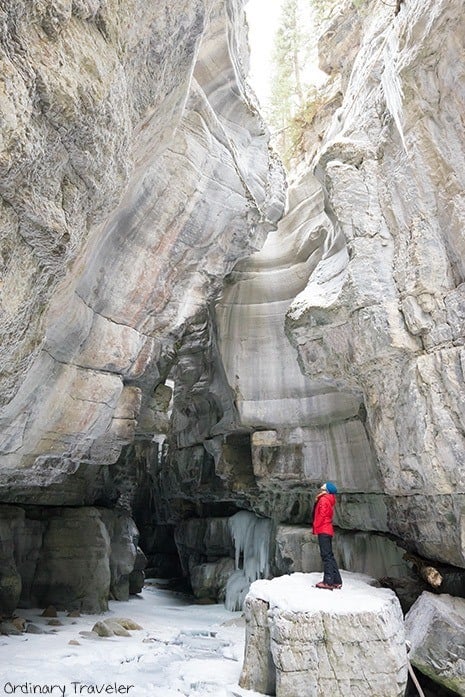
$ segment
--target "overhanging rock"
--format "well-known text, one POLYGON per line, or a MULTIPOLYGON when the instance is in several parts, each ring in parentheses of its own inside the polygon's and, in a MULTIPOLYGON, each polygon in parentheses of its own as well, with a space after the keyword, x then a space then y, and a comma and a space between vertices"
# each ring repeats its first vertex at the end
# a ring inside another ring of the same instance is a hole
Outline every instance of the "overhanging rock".
POLYGON ((317 589, 313 585, 321 579, 320 573, 304 574, 300 573, 254 582, 245 600, 246 632, 245 658, 240 681, 241 687, 277 697, 321 697, 328 695, 335 697, 403 697, 407 681, 407 662, 402 612, 399 602, 392 591, 371 586, 373 579, 364 575, 342 572, 343 589, 331 591, 317 589))

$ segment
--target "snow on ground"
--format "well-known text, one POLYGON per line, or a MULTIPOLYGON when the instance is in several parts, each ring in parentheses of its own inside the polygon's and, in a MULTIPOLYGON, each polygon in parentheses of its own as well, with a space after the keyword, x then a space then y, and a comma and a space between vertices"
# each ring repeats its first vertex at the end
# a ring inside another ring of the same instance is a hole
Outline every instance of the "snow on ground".
POLYGON ((299 572, 274 578, 270 580, 257 580, 250 586, 249 595, 261 599, 269 603, 270 607, 277 607, 294 612, 310 612, 323 611, 338 614, 348 614, 359 611, 368 612, 376 612, 381 610, 384 605, 394 594, 390 589, 373 587, 374 578, 364 574, 345 571, 340 569, 343 585, 343 589, 331 590, 319 589, 315 587, 316 583, 322 580, 322 573, 303 573, 299 572))
POLYGON ((0 636, 0 695, 46 694, 67 697, 92 694, 115 695, 127 694, 131 697, 259 697, 257 693, 241 689, 238 685, 243 659, 245 636, 245 624, 241 612, 229 612, 221 605, 197 605, 184 595, 159 588, 160 584, 149 579, 140 595, 125 602, 110 601, 110 611, 101 615, 84 615, 78 618, 67 617, 67 612, 57 612, 63 626, 56 627, 48 625, 48 618, 42 617, 41 610, 18 610, 18 615, 51 633, 38 635, 26 633, 19 636, 0 636), (144 630, 130 631, 131 637, 87 638, 79 632, 90 631, 96 622, 111 617, 128 617, 142 626, 144 630), (68 644, 70 640, 78 641, 80 645, 68 644))
MULTIPOLYGON (((141 594, 126 602, 111 601, 109 611, 100 615, 84 615, 78 618, 67 617, 67 612, 59 612, 58 617, 63 626, 48 625, 49 619, 41 616, 42 610, 19 610, 17 614, 46 630, 47 634, 22 634, 18 636, 0 636, 0 696, 45 694, 64 697, 75 695, 127 695, 134 697, 260 697, 259 693, 241 689, 238 684, 243 661, 245 638, 245 622, 241 612, 230 612, 222 605, 196 605, 187 596, 164 589, 163 582, 148 580, 141 594), (97 621, 112 617, 127 617, 138 623, 144 629, 130 632, 130 637, 88 638, 80 632, 89 632, 97 621), (78 641, 79 645, 68 644, 71 640, 78 641)), ((343 589, 335 591, 322 590, 312 587, 321 577, 321 573, 296 573, 269 580, 254 581, 250 590, 251 594, 292 611, 328 610, 344 614, 358 608, 375 609, 385 602, 387 590, 367 586, 371 579, 363 575, 342 571, 343 589)))

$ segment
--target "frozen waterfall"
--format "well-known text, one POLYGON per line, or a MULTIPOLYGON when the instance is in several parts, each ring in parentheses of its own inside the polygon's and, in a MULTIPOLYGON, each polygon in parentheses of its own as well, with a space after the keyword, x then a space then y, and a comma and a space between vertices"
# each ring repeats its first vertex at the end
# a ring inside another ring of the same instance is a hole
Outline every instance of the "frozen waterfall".
POLYGON ((225 605, 228 610, 235 611, 242 609, 242 605, 251 583, 260 578, 266 578, 269 573, 269 561, 271 520, 257 517, 253 512, 241 511, 229 518, 229 526, 235 549, 235 571, 228 580, 226 587, 225 605))

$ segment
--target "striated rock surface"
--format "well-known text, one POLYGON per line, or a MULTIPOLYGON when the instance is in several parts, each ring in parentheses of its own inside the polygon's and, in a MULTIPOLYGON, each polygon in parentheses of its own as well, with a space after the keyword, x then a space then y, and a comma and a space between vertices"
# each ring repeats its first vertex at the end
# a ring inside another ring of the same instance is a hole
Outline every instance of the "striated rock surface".
MULTIPOLYGON (((0 141, 0 496, 0 520, 0 615, 35 602, 92 611, 105 609, 108 597, 125 598, 142 587, 144 559, 137 549, 136 521, 153 571, 189 577, 195 596, 239 608, 251 582, 259 576, 313 571, 321 565, 315 541, 308 529, 316 486, 331 477, 339 487, 335 550, 342 567, 376 576, 414 579, 400 547, 448 565, 456 594, 464 594, 465 506, 464 374, 465 288, 463 99, 465 81, 462 49, 465 21, 459 0, 401 2, 399 13, 380 0, 362 4, 340 3, 321 43, 322 65, 333 78, 324 106, 302 141, 309 150, 289 186, 286 213, 283 171, 268 147, 268 135, 246 86, 247 57, 242 0, 108 1, 19 0, 0 4, 1 126, 0 141)), ((351 576, 332 609, 283 607, 269 596, 252 598, 244 685, 282 694, 400 695, 405 684, 405 660, 398 605, 389 591, 363 588, 366 596, 355 614, 339 598, 360 599, 351 576)), ((444 670, 456 680, 462 667, 447 655, 444 670)), ((312 597, 312 589, 298 588, 303 603, 312 597)))
POLYGON ((465 695, 465 599, 455 597, 445 594, 438 596, 428 592, 424 592, 406 615, 405 622, 406 635, 410 645, 409 659, 414 666, 429 677, 433 678, 435 682, 459 695, 465 695))
MULTIPOLYGON (((366 414, 365 429, 372 449, 381 490, 387 494, 388 530, 424 555, 464 568, 465 441, 463 432, 464 344, 463 306, 464 302, 463 167, 464 148, 461 123, 465 78, 459 47, 464 28, 459 2, 402 2, 398 15, 381 3, 374 3, 370 14, 361 12, 360 46, 348 78, 345 65, 345 95, 311 164, 326 194, 326 210, 340 234, 346 253, 341 269, 330 246, 332 235, 307 285, 290 304, 286 320, 287 331, 299 355, 299 363, 310 380, 320 380, 340 390, 360 396, 366 414)), ((337 31, 333 36, 337 45, 342 40, 337 31)), ((328 33, 325 54, 332 40, 328 33)))
POLYGON ((138 414, 151 404, 153 388, 163 381, 176 353, 175 340, 192 317, 212 299, 235 261, 255 248, 280 214, 282 177, 268 154, 266 132, 243 87, 246 56, 241 23, 241 3, 210 0, 183 0, 151 6, 132 0, 122 10, 103 0, 96 3, 18 2, 3 11, 2 62, 6 85, 1 97, 5 123, 0 151, 2 219, 8 233, 2 238, 3 279, 2 296, 1 400, 0 485, 3 500, 54 503, 53 486, 58 479, 68 503, 92 503, 100 492, 87 465, 109 465, 118 459, 122 446, 134 440, 138 414), (66 486, 71 476, 84 479, 81 492, 66 486))
POLYGON ((374 463, 364 427, 359 417, 360 396, 333 388, 317 378, 313 379, 303 374, 297 360, 297 355, 284 332, 285 314, 291 302, 305 287, 320 262, 325 249, 330 250, 335 266, 343 271, 347 253, 341 235, 325 212, 323 192, 319 183, 310 173, 306 173, 298 183, 289 190, 287 213, 280 222, 276 231, 269 234, 262 250, 235 265, 216 310, 218 322, 219 346, 229 384, 233 387, 242 425, 256 430, 251 437, 252 467, 259 488, 287 488, 318 483, 325 477, 336 479, 348 490, 361 491, 363 482, 369 481, 373 490, 380 490, 379 476, 374 463))
POLYGON ((402 615, 399 603, 392 591, 371 587, 369 578, 345 573, 343 589, 339 591, 324 591, 311 586, 321 578, 320 574, 294 574, 267 581, 255 581, 245 601, 246 631, 246 643, 244 663, 240 681, 242 687, 278 697, 320 697, 329 694, 339 697, 350 694, 359 697, 403 697, 407 682, 407 660, 402 615))

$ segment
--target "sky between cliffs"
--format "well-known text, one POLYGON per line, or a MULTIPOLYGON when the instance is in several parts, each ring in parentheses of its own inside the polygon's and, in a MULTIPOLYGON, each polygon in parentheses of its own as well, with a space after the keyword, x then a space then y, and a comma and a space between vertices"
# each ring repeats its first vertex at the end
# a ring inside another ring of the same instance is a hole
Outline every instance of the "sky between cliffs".
MULTIPOLYGON (((248 79, 259 100, 262 107, 266 105, 269 98, 273 74, 272 58, 276 32, 279 26, 282 6, 285 0, 249 0, 245 7, 246 16, 249 27, 250 61, 250 73, 248 79)), ((305 70, 305 83, 318 86, 324 83, 327 78, 326 74, 318 68, 318 59, 315 46, 315 51, 305 70)), ((302 20, 311 25, 313 22, 309 3, 301 5, 302 20)))
POLYGON ((261 104, 265 103, 269 94, 271 73, 272 55, 275 34, 279 23, 281 7, 283 0, 249 0, 245 8, 249 29, 249 40, 251 52, 250 61, 250 71, 249 80, 261 104))

